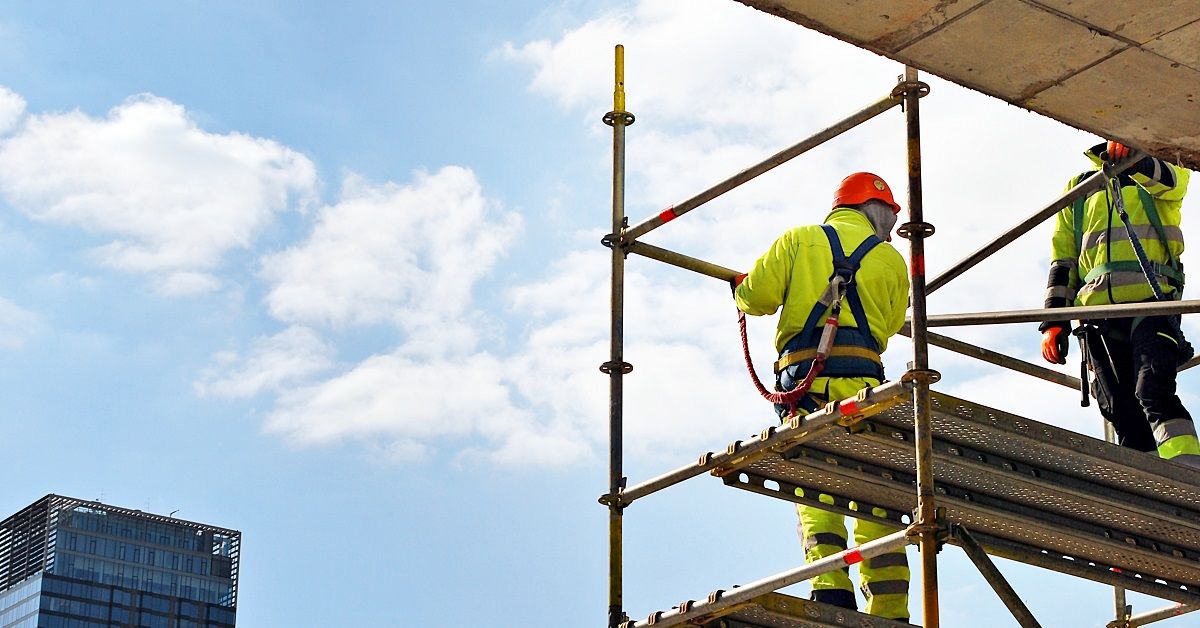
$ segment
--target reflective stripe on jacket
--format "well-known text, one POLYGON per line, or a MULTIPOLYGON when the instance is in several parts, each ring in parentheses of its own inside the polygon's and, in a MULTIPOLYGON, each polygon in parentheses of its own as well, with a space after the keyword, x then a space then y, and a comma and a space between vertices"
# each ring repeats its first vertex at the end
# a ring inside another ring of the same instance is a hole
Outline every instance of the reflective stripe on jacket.
MULTIPOLYGON (((784 233, 756 263, 735 293, 736 306, 749 315, 769 315, 781 309, 774 346, 780 352, 791 337, 801 331, 814 305, 828 286, 833 272, 832 256, 828 240, 818 224, 794 228, 784 233)), ((877 246, 866 255, 856 275, 858 290, 872 334, 879 344, 880 352, 886 349, 888 339, 901 329, 908 304, 909 280, 904 260, 898 251, 886 242, 877 246)), ((837 231, 844 252, 848 255, 875 231, 866 216, 851 208, 836 208, 824 221, 837 231)), ((841 327, 856 327, 849 307, 843 307, 839 320, 841 327)))
MULTIPOLYGON (((1068 206, 1057 214, 1052 242, 1051 265, 1045 301, 1046 307, 1097 305, 1146 301, 1154 297, 1153 292, 1137 263, 1136 255, 1109 188, 1089 195, 1084 204, 1081 243, 1077 246, 1073 207, 1068 206), (1112 270, 1105 272, 1094 272, 1106 265, 1112 270)), ((1190 174, 1188 170, 1155 158, 1148 158, 1120 177, 1121 196, 1135 232, 1151 262, 1165 266, 1171 260, 1143 204, 1141 190, 1145 191, 1153 200, 1171 256, 1177 261, 1185 248, 1180 227, 1182 200, 1186 192, 1190 174)), ((1165 295, 1175 293, 1178 282, 1164 275, 1157 278, 1165 295)), ((1098 153, 1104 144, 1085 152, 1098 170, 1103 165, 1098 153)), ((1083 179, 1082 175, 1071 180, 1067 190, 1083 179)))

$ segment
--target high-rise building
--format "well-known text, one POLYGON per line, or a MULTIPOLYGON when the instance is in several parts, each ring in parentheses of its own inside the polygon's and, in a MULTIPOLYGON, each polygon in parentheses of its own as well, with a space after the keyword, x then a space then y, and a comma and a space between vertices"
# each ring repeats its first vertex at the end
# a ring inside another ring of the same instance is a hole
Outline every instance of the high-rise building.
POLYGON ((50 494, 0 522, 0 628, 229 628, 234 627, 241 532, 164 516, 50 494))

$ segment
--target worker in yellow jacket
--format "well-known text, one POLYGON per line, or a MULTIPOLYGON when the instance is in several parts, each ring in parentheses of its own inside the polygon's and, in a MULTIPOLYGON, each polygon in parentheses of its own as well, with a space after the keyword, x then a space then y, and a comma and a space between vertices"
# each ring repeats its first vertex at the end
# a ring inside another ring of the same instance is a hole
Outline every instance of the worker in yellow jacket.
MULTIPOLYGON (((1181 207, 1190 177, 1189 170, 1147 155, 1104 188, 1060 211, 1056 218, 1045 304, 1047 308, 1131 303, 1181 298, 1184 280, 1180 258, 1185 246, 1180 225, 1181 207), (1119 214, 1123 206, 1130 228, 1119 214)), ((1176 393, 1176 368, 1193 354, 1180 329, 1179 315, 1083 321, 1080 329, 1091 379, 1090 389, 1103 417, 1112 424, 1121 445, 1193 466, 1200 466, 1200 444, 1193 422, 1176 393)), ((1065 364, 1070 321, 1043 322, 1042 355, 1048 362, 1065 364)), ((1094 167, 1070 180, 1069 188, 1108 162, 1128 157, 1130 149, 1116 141, 1096 145, 1085 153, 1094 167)))
MULTIPOLYGON (((774 343, 781 356, 776 368, 778 390, 791 390, 804 379, 812 363, 823 324, 836 297, 831 294, 831 281, 837 273, 849 280, 833 348, 821 373, 800 403, 800 410, 814 411, 830 400, 851 397, 864 387, 879 385, 885 379, 880 355, 903 324, 908 302, 909 281, 903 257, 888 243, 900 209, 883 178, 862 171, 844 178, 836 192, 832 209, 823 224, 797 227, 785 232, 755 264, 750 272, 734 281, 736 307, 750 315, 771 315, 782 307, 774 343)), ((903 549, 863 561, 860 570, 868 614, 906 621, 909 570, 903 549)), ((806 560, 810 562, 847 549, 847 532, 843 515, 815 507, 797 505, 806 560)), ((837 570, 812 579, 813 600, 856 610, 858 606, 847 570, 837 570)), ((854 538, 857 545, 893 532, 897 528, 871 520, 855 519, 854 538)), ((782 417, 794 409, 777 406, 782 417)), ((821 502, 832 503, 830 496, 819 495, 821 502)))

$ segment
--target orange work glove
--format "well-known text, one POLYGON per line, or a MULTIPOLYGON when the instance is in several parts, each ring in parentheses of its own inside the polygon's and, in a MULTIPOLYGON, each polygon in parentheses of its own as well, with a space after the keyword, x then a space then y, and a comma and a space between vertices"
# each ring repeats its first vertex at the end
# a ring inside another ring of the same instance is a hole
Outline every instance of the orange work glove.
POLYGON ((1131 151, 1128 147, 1119 142, 1111 140, 1107 142, 1106 152, 1108 161, 1113 162, 1123 159, 1129 156, 1131 151))
POLYGON ((1068 346, 1069 332, 1063 327, 1056 326, 1047 328, 1043 333, 1043 337, 1041 345, 1042 354, 1043 358, 1049 362, 1059 364, 1065 364, 1068 351, 1068 346))

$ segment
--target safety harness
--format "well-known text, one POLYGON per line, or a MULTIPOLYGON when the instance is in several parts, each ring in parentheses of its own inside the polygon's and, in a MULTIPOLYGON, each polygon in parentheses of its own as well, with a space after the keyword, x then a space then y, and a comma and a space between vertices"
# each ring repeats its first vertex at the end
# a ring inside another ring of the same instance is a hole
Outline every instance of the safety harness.
MULTIPOLYGON (((1114 272, 1141 272, 1146 279, 1156 301, 1181 299, 1185 281, 1182 264, 1172 252, 1154 200, 1144 188, 1136 186, 1140 202, 1168 258, 1168 264, 1150 262, 1125 208, 1119 176, 1107 180, 1105 192, 1110 213, 1115 208, 1125 227, 1127 235, 1136 257, 1136 261, 1108 261, 1093 268, 1080 282, 1085 285, 1095 278, 1114 272), (1158 280, 1161 275, 1175 290, 1169 297, 1164 293, 1158 280)), ((1080 340, 1081 354, 1081 406, 1089 406, 1087 383, 1087 365, 1098 350, 1103 352, 1102 358, 1108 361, 1111 374, 1116 372, 1105 336, 1107 330, 1090 321, 1083 321, 1074 333, 1080 340)), ((1077 251, 1082 252, 1086 197, 1075 200, 1072 206, 1074 235, 1077 251)), ((1191 358, 1193 351, 1176 323, 1174 340, 1179 348, 1181 364, 1191 358)), ((1138 317, 1132 323, 1135 327, 1142 319, 1138 317)), ((1080 175, 1072 185, 1084 176, 1080 175)))
MULTIPOLYGON (((1168 264, 1151 262, 1142 246, 1124 206, 1119 177, 1115 177, 1110 180, 1106 194, 1111 198, 1115 198, 1115 207, 1125 226, 1128 237, 1137 257, 1137 261, 1108 261, 1093 268, 1081 281, 1081 285, 1085 285, 1097 277, 1114 272, 1143 272, 1157 301, 1167 300, 1157 280, 1158 275, 1165 278, 1176 289, 1171 299, 1180 299, 1185 279, 1181 262, 1174 256, 1153 199, 1143 187, 1136 186, 1140 201, 1153 228, 1168 258, 1168 264)), ((1082 252, 1084 212, 1086 198, 1079 198, 1073 204, 1073 222, 1076 250, 1082 252)))
POLYGON ((882 381, 884 372, 878 344, 871 332, 854 277, 863 259, 881 240, 872 233, 849 256, 845 255, 836 231, 831 225, 820 225, 831 247, 833 270, 828 286, 814 305, 801 331, 788 340, 774 365, 777 382, 776 388, 780 390, 779 376, 788 367, 798 365, 795 372, 806 372, 805 378, 790 390, 771 393, 767 390, 756 374, 750 357, 744 312, 739 311, 739 323, 746 364, 755 386, 765 399, 792 411, 809 391, 817 376, 838 377, 870 377, 882 381), (843 299, 849 305, 857 326, 841 328, 838 323, 843 299), (828 309, 829 314, 818 331, 818 325, 828 309))

